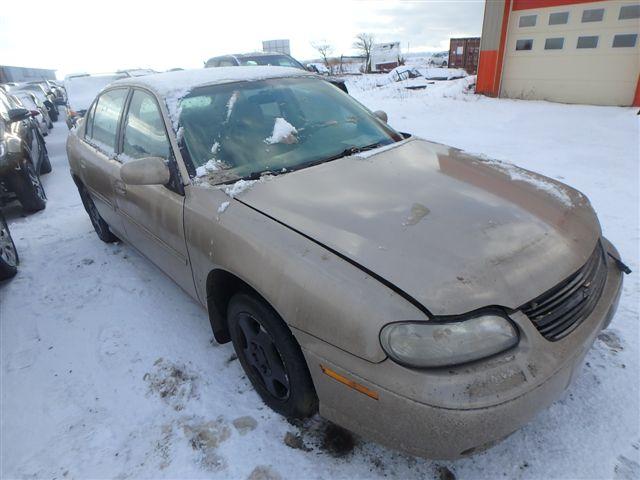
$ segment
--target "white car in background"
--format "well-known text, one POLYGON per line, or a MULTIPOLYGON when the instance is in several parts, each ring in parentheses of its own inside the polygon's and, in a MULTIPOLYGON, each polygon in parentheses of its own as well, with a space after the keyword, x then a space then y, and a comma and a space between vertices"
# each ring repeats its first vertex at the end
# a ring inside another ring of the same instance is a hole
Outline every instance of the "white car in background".
POLYGON ((79 119, 83 117, 90 104, 101 90, 115 80, 131 76, 124 73, 92 74, 83 73, 81 74, 66 75, 64 82, 64 86, 67 94, 66 117, 66 122, 69 129, 73 127, 79 119))

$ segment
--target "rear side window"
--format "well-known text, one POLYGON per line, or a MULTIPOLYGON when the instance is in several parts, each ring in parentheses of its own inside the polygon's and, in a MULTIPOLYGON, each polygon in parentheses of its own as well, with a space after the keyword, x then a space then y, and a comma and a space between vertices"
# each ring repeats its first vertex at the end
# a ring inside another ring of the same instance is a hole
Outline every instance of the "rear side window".
POLYGON ((520 39, 522 40, 517 40, 516 45, 516 50, 519 51, 528 50, 532 50, 533 44, 533 40, 531 39, 520 39))
POLYGON ((604 11, 603 7, 598 9, 588 9, 583 11, 582 18, 582 23, 597 22, 602 21, 604 16, 604 11))
POLYGON ((133 159, 154 156, 169 159, 170 147, 161 113, 154 97, 147 93, 139 90, 135 90, 131 99, 124 130, 123 151, 124 155, 123 160, 133 159))
POLYGON ((101 149, 109 153, 111 153, 115 151, 119 119, 128 92, 127 89, 117 89, 106 92, 99 97, 95 106, 92 111, 91 117, 87 119, 87 127, 85 137, 101 149))
POLYGON ((521 16, 519 19, 519 27, 532 27, 536 25, 537 15, 524 15, 526 16, 521 16))

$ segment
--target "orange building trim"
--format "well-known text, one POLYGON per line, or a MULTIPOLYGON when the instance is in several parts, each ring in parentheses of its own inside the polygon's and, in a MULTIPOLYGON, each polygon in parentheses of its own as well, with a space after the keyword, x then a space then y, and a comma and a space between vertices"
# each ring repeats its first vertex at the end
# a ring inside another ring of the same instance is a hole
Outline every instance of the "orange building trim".
POLYGON ((593 3, 599 0, 513 0, 513 6, 512 10, 514 11, 545 8, 568 5, 573 5, 583 3, 593 3))

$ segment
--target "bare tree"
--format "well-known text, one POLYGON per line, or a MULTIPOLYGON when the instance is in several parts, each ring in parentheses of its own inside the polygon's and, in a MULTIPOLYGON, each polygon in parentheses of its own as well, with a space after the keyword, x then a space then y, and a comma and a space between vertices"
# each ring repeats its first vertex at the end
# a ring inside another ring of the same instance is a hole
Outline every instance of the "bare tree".
POLYGON ((329 57, 333 51, 333 47, 325 41, 319 42, 312 42, 311 44, 314 49, 318 51, 322 58, 324 63, 328 70, 332 73, 332 68, 330 64, 329 57))
POLYGON ((365 72, 370 74, 371 70, 371 56, 374 40, 374 35, 367 33, 360 33, 355 36, 356 40, 353 44, 353 48, 362 54, 365 58, 365 72))

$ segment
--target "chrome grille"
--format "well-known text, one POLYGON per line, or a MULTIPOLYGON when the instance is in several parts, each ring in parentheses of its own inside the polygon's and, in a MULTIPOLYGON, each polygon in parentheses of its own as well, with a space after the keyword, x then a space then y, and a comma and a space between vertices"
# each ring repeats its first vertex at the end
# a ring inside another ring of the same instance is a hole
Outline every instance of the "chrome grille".
POLYGON ((522 307, 520 308, 529 318, 543 336, 550 341, 557 341, 569 334, 593 311, 603 291, 607 274, 606 256, 599 241, 597 247, 585 265, 578 271, 555 287, 540 296, 522 307))

